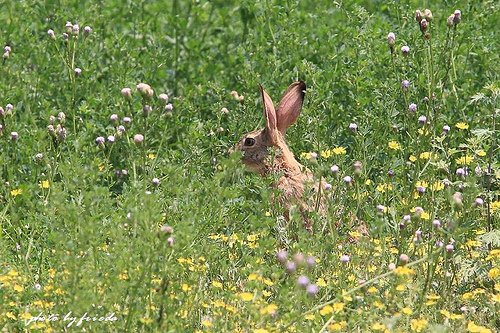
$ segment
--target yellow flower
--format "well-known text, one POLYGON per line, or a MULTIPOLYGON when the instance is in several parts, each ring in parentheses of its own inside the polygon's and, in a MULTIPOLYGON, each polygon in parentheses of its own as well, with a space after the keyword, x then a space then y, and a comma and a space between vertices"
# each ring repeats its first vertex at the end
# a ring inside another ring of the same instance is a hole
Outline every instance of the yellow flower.
POLYGON ((221 282, 217 281, 213 280, 215 281, 212 281, 212 286, 215 288, 223 289, 221 288, 223 288, 223 284, 221 282))
POLYGON ((406 266, 400 266, 395 269, 394 268, 394 273, 399 276, 408 276, 414 274, 414 270, 406 266))
POLYGON ((405 290, 406 289, 405 285, 401 284, 400 284, 396 286, 396 290, 399 292, 401 292, 405 290))
POLYGON ((99 171, 101 171, 102 172, 105 168, 106 167, 102 164, 101 163, 98 167, 99 171))
POLYGON ((402 309, 401 308, 401 312, 406 315, 410 315, 414 313, 413 312, 410 308, 406 307, 402 309))
POLYGON ((412 319, 410 323, 411 330, 416 332, 420 332, 422 331, 427 327, 428 321, 424 319, 412 319))
POLYGON ((494 212, 500 209, 500 201, 493 201, 492 203, 491 201, 490 208, 493 213, 494 212))
POLYGON ((419 158, 423 160, 427 160, 431 158, 432 157, 432 153, 430 152, 422 152, 421 154, 420 152, 419 158))
POLYGON ((16 320, 16 316, 15 314, 11 312, 7 312, 6 314, 5 312, 5 317, 10 318, 8 319, 16 320))
POLYGON ((257 235, 253 234, 247 236, 247 241, 250 242, 255 242, 257 239, 257 235))
POLYGON ((333 153, 332 150, 324 150, 320 152, 320 156, 324 158, 328 158, 332 156, 333 153))
POLYGON ((25 289, 23 287, 17 284, 15 284, 13 288, 16 292, 21 292, 25 289))
POLYGON ((465 130, 469 128, 469 125, 463 122, 460 122, 456 124, 455 127, 461 130, 465 130))
POLYGON ((324 306, 320 311, 319 310, 320 315, 325 316, 333 313, 334 311, 333 307, 329 305, 324 306))
POLYGON ((372 330, 375 331, 384 331, 386 330, 386 326, 384 324, 380 323, 376 322, 378 323, 374 323, 371 327, 372 330))
POLYGON ((22 194, 22 189, 14 189, 10 191, 11 196, 15 197, 21 194, 22 194))
POLYGON ((431 294, 426 296, 427 302, 425 304, 428 306, 432 305, 437 303, 437 299, 438 301, 441 297, 439 295, 431 294))
POLYGON ((496 267, 493 267, 488 273, 488 277, 493 280, 500 276, 500 268, 496 267))
POLYGON ((393 188, 392 184, 382 183, 384 184, 379 184, 376 188, 377 191, 383 193, 387 192, 385 191, 389 191, 393 190, 393 188))
POLYGON ((251 301, 253 298, 253 294, 248 292, 242 292, 244 293, 240 293, 239 296, 242 300, 248 302, 246 301, 251 301))
POLYGON ((125 272, 120 273, 118 277, 121 280, 128 280, 129 278, 127 271, 123 271, 125 272))
POLYGON ((482 157, 486 156, 487 153, 483 150, 482 149, 476 152, 476 154, 477 156, 482 157))
POLYGON ((268 297, 272 295, 273 294, 269 291, 265 290, 263 290, 262 293, 264 297, 268 297))
POLYGON ((384 304, 377 300, 373 302, 373 306, 377 308, 378 309, 382 309, 384 308, 384 304))
POLYGON ((455 314, 448 312, 450 311, 444 310, 440 310, 440 313, 445 317, 452 320, 461 319, 463 318, 463 315, 459 314, 455 314))
POLYGON ((474 161, 474 157, 470 155, 465 155, 455 160, 456 164, 461 165, 468 165, 472 162, 474 161))
POLYGON ((496 294, 491 297, 493 298, 491 298, 494 303, 500 303, 500 294, 496 294))
POLYGON ((266 329, 265 329, 259 328, 261 329, 255 329, 254 328, 253 333, 268 333, 270 332, 266 329))
POLYGON ((326 287, 327 285, 326 281, 322 278, 318 278, 316 284, 318 285, 316 286, 322 287, 326 287))
POLYGON ((478 325, 476 325, 473 321, 469 321, 467 327, 468 332, 475 333, 490 333, 493 332, 489 329, 485 327, 478 325))
POLYGON ((141 319, 140 317, 140 322, 146 325, 148 325, 152 323, 153 321, 153 319, 149 317, 142 317, 141 319))
POLYGON ((420 218, 424 220, 428 220, 430 219, 430 215, 429 213, 424 211, 424 212, 421 213, 420 218))
POLYGON ((388 146, 390 149, 395 150, 399 150, 401 149, 401 145, 396 141, 392 140, 393 141, 389 141, 388 146))
POLYGON ((344 303, 340 302, 338 303, 334 303, 333 305, 333 309, 335 313, 339 313, 340 312, 344 309, 345 305, 344 303))
POLYGON ((332 150, 335 155, 342 155, 346 154, 346 149, 343 147, 335 147, 337 148, 333 148, 332 150))
POLYGON ((440 181, 437 181, 433 183, 430 187, 431 190, 434 191, 438 191, 443 190, 445 186, 444 187, 444 183, 440 181))
POLYGON ((211 321, 207 319, 206 319, 202 321, 201 324, 202 326, 207 327, 212 327, 213 325, 211 321))
POLYGON ((413 155, 410 155, 409 157, 409 161, 414 162, 418 159, 413 155))
POLYGON ((149 160, 150 158, 151 160, 156 158, 156 155, 153 153, 149 153, 148 156, 149 160))
POLYGON ((315 318, 315 314, 310 313, 310 314, 305 315, 304 319, 305 318, 307 320, 314 320, 315 318))
POLYGON ((462 297, 463 300, 468 300, 473 298, 474 296, 474 294, 470 292, 467 292, 463 294, 462 297))
POLYGON ((181 287, 182 291, 187 292, 192 290, 191 286, 187 285, 189 284, 183 283, 181 287))
POLYGON ((372 286, 368 288, 367 291, 368 293, 373 294, 378 292, 378 289, 376 287, 372 286))
POLYGON ((40 182, 39 185, 40 188, 46 189, 50 187, 50 184, 48 180, 44 180, 40 182))
POLYGON ((32 318, 32 316, 29 312, 25 312, 23 313, 18 317, 21 319, 26 321, 32 318))
POLYGON ((339 331, 343 330, 344 327, 347 326, 347 322, 343 321, 339 322, 335 322, 329 325, 328 327, 329 331, 339 331))
POLYGON ((269 304, 260 310, 260 314, 266 315, 264 314, 274 315, 276 312, 278 308, 277 305, 273 304, 269 304))

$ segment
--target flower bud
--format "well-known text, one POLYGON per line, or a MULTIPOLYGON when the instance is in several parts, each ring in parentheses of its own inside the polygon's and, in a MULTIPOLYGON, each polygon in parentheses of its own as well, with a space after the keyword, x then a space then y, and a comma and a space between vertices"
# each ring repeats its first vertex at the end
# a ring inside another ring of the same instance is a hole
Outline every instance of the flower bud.
POLYGON ((407 45, 401 47, 401 51, 404 56, 407 56, 408 55, 410 50, 409 46, 405 46, 407 45))
POLYGON ((87 36, 91 34, 92 32, 92 28, 89 26, 85 26, 84 29, 84 35, 87 36))
POLYGON ((455 17, 452 13, 447 19, 447 25, 448 27, 452 27, 456 24, 454 22, 455 18, 455 17))
POLYGON ((307 294, 312 297, 316 296, 319 290, 318 286, 314 284, 309 284, 306 289, 307 294))
POLYGON ((413 113, 416 112, 417 108, 417 105, 415 103, 411 103, 408 108, 409 111, 413 113))
POLYGON ((154 90, 147 84, 143 83, 139 83, 136 87, 139 92, 144 99, 150 99, 154 94, 154 90))
POLYGON ((276 257, 279 262, 283 264, 284 263, 287 261, 288 253, 286 250, 281 250, 277 252, 276 257))
POLYGON ((73 24, 69 21, 67 21, 65 25, 66 31, 68 34, 72 32, 73 30, 73 24))
POLYGON ((82 71, 80 68, 75 68, 74 71, 76 77, 77 75, 77 77, 81 75, 82 71))
POLYGON ((54 39, 56 38, 54 30, 50 29, 47 31, 47 36, 48 34, 49 38, 54 39))
POLYGON ((131 89, 126 87, 127 88, 122 88, 121 91, 122 96, 127 100, 130 100, 132 95, 132 91, 131 89))
POLYGON ((416 10, 415 13, 415 18, 416 22, 420 23, 423 17, 422 12, 420 10, 416 10))
POLYGON ((297 278, 297 285, 302 288, 306 288, 310 283, 309 278, 306 276, 302 275, 297 278))
POLYGON ((403 90, 403 91, 407 91, 409 87, 410 83, 408 80, 403 80, 401 84, 401 86, 403 90))
POLYGON ((74 24, 72 28, 72 31, 73 35, 77 36, 79 34, 80 28, 78 24, 74 24))
POLYGON ((11 140, 13 141, 17 141, 19 137, 18 133, 16 132, 11 132, 11 140))
POLYGON ((167 94, 163 93, 158 96, 158 97, 160 101, 166 104, 167 103, 169 98, 167 94))
POLYGON ((403 265, 407 264, 409 260, 409 259, 408 255, 404 254, 401 254, 399 258, 400 263, 403 265))
POLYGON ((453 21, 455 25, 459 23, 461 20, 461 11, 457 9, 456 11, 455 9, 454 15, 453 13, 454 17, 453 21))
POLYGON ((395 38, 396 38, 394 33, 392 32, 390 32, 387 36, 387 41, 389 46, 392 47, 395 45, 395 38))
POLYGON ((425 9, 423 13, 424 18, 429 22, 431 22, 433 18, 433 15, 430 9, 425 9))
POLYGON ((141 144, 143 142, 144 138, 145 137, 141 134, 135 134, 133 139, 136 144, 141 144))
POLYGON ((427 20, 426 19, 422 19, 422 21, 420 23, 420 29, 423 33, 424 32, 427 30, 429 24, 427 20))

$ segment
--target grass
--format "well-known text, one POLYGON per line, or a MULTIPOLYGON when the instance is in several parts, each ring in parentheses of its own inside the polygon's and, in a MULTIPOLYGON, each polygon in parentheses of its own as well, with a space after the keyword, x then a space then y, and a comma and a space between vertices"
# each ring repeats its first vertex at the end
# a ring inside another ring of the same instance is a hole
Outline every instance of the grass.
POLYGON ((433 17, 424 35, 414 17, 416 9, 426 9, 418 2, 245 1, 89 2, 67 1, 39 3, 24 1, 2 2, 0 32, 6 49, 0 69, 0 162, 0 329, 7 332, 52 332, 78 330, 108 332, 494 332, 499 326, 500 260, 498 142, 498 4, 493 1, 472 2, 456 1, 431 5, 433 17), (297 213, 288 224, 283 223, 282 209, 273 202, 272 177, 263 178, 245 171, 236 155, 227 153, 244 133, 264 125, 257 85, 262 84, 275 99, 296 79, 304 80, 308 87, 303 111, 297 123, 287 132, 287 139, 298 160, 331 185, 328 217, 314 216, 315 233, 305 232, 297 213), (370 229, 370 237, 362 237, 349 226, 352 219, 363 220, 370 229), (460 8, 462 21, 447 26, 447 18, 460 8), (63 36, 67 20, 79 25, 79 31, 69 30, 66 42, 63 36), (387 40, 390 31, 396 35, 392 52, 387 40), (136 86, 143 81, 155 92, 145 86, 142 97, 136 86), (121 88, 131 87, 130 98, 121 88), (406 57, 400 47, 410 46, 406 57), (168 93, 168 101, 158 98, 168 93))

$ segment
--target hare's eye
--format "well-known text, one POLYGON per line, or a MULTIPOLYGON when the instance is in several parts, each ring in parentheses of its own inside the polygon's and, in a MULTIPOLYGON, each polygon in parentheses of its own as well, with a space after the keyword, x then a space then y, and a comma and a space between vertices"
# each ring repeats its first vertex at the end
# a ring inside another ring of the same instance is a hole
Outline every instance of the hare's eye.
POLYGON ((255 139, 253 138, 246 138, 244 142, 244 145, 247 146, 253 146, 255 143, 255 139))

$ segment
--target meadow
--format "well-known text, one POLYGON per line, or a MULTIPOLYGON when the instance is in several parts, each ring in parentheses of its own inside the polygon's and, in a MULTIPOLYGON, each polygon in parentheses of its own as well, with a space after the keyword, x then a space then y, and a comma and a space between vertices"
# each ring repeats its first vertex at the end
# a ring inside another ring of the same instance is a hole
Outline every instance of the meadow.
POLYGON ((0 1, 0 32, 3 54, 0 70, 0 332, 497 332, 500 325, 500 204, 498 147, 500 10, 497 1, 295 1, 219 1, 85 1, 64 0, 58 1, 0 1), (304 106, 296 124, 287 133, 287 141, 298 160, 328 184, 328 216, 313 215, 314 232, 305 231, 297 210, 286 224, 272 185, 278 175, 263 177, 247 171, 240 162, 241 153, 228 154, 244 133, 264 126, 259 83, 277 100, 287 86, 299 79, 308 84, 304 106), (352 227, 352 220, 363 221, 370 232, 366 237, 352 227))

